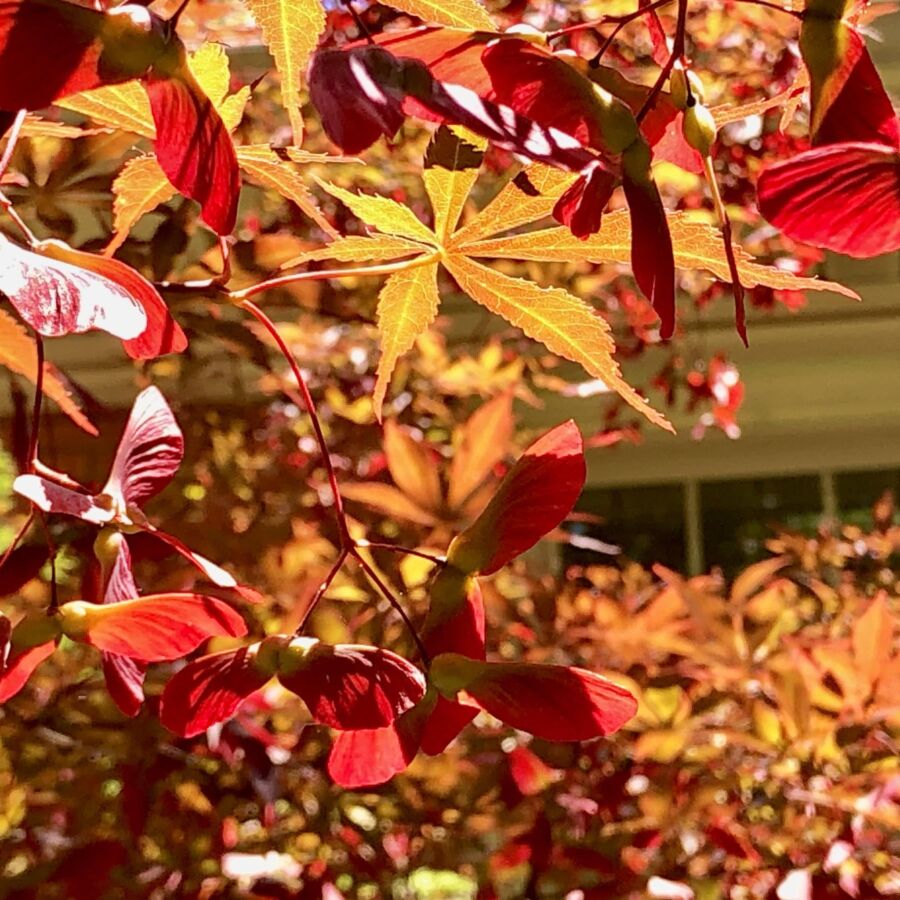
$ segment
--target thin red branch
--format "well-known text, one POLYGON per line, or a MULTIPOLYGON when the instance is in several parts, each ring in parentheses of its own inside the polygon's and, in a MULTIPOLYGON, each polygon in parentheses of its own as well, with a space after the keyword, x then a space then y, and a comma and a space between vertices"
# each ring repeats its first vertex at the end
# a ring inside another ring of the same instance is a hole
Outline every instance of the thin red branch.
POLYGON ((240 304, 261 323, 276 344, 288 364, 301 392, 314 433, 316 442, 325 467, 333 499, 339 529, 342 548, 346 548, 352 545, 348 529, 337 477, 327 444, 315 403, 301 370, 287 344, 272 321, 263 310, 247 298, 240 304))
POLYGON ((373 542, 366 540, 360 540, 355 542, 356 547, 388 551, 405 555, 414 556, 442 566, 446 564, 446 556, 433 555, 416 549, 407 548, 402 546, 380 542, 373 542))
POLYGON ((688 7, 689 0, 678 0, 678 9, 675 34, 673 40, 673 45, 667 61, 660 72, 656 81, 636 116, 639 125, 654 104, 656 99, 669 77, 676 61, 682 58, 685 53, 685 42, 688 7))
POLYGON ((44 366, 45 356, 43 340, 39 333, 35 333, 35 342, 37 359, 36 363, 35 386, 35 392, 32 416, 32 424, 26 460, 26 468, 29 473, 34 473, 34 462, 37 458, 39 437, 40 420, 42 407, 43 393, 44 366))
POLYGON ((393 594, 374 569, 358 552, 355 546, 350 552, 359 563, 368 577, 376 586, 380 592, 401 618, 414 641, 422 661, 427 668, 430 664, 430 657, 414 625, 400 602, 393 594))
POLYGON ((0 557, 0 570, 5 565, 10 556, 26 533, 34 520, 35 516, 35 509, 32 505, 28 515, 8 546, 0 557))

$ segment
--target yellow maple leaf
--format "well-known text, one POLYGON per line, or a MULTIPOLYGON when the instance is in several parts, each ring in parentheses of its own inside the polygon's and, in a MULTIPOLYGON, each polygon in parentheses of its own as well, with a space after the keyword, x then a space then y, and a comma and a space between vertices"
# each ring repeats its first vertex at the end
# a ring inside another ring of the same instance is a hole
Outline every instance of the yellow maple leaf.
MULTIPOLYGON (((36 384, 37 380, 37 356, 35 342, 18 321, 0 308, 0 365, 36 384)), ((65 383, 53 365, 45 362, 42 383, 43 393, 54 401, 73 422, 94 437, 99 433, 74 400, 65 383)))
POLYGON ((116 177, 113 184, 113 235, 103 252, 107 255, 113 255, 123 243, 138 220, 161 204, 167 202, 176 192, 154 156, 140 156, 128 161, 116 177))
MULTIPOLYGON (((267 144, 236 147, 236 154, 241 169, 250 179, 292 201, 330 237, 338 237, 337 232, 323 215, 295 164, 305 164, 349 161, 344 158, 311 153, 295 148, 277 153, 267 144)), ((141 217, 172 197, 176 192, 152 155, 130 160, 115 179, 113 186, 114 202, 113 237, 104 251, 111 255, 122 245, 130 231, 141 217)), ((63 101, 68 107, 108 125, 130 131, 150 139, 155 138, 155 129, 146 93, 137 81, 83 93, 63 101)), ((216 108, 230 132, 240 123, 250 92, 246 86, 229 96, 230 70, 227 54, 219 44, 207 43, 189 56, 189 64, 196 79, 216 108)))
MULTIPOLYGON (((580 364, 593 376, 599 378, 651 421, 671 431, 671 424, 623 379, 613 355, 615 349, 608 324, 589 304, 561 288, 542 288, 522 279, 510 277, 470 260, 456 233, 443 240, 404 206, 388 198, 355 194, 333 185, 322 185, 328 192, 345 203, 359 219, 402 242, 386 242, 379 237, 355 239, 348 257, 346 239, 297 259, 304 262, 316 258, 337 258, 385 262, 398 260, 380 270, 390 277, 378 297, 377 313, 383 352, 379 365, 373 405, 379 419, 388 383, 399 355, 411 348, 417 336, 434 320, 437 307, 437 265, 442 264, 470 297, 561 356, 580 364)), ((459 221, 467 196, 460 187, 473 184, 481 161, 483 146, 445 128, 439 129, 429 149, 425 182, 441 232, 459 221)), ((504 189, 506 196, 498 201, 489 215, 492 233, 532 220, 522 220, 522 205, 515 202, 513 192, 537 192, 533 186, 525 187, 520 179, 518 186, 504 189)), ((542 217, 554 201, 544 198, 539 206, 534 202, 524 205, 542 217)), ((562 191, 561 182, 546 174, 548 183, 562 191)), ((542 168, 535 173, 540 182, 545 174, 542 168)))
POLYGON ((413 266, 391 274, 379 294, 377 309, 377 321, 381 336, 381 354, 373 396, 373 405, 379 418, 393 371, 399 358, 411 349, 419 335, 431 325, 436 317, 440 300, 437 285, 439 263, 426 256, 424 265, 413 266))
POLYGON ((245 0, 262 31, 263 37, 274 59, 276 67, 281 77, 282 102, 288 112, 295 144, 300 145, 303 137, 303 120, 300 111, 300 84, 311 55, 325 26, 325 12, 319 0, 245 0))
MULTIPOLYGON (((324 259, 381 264, 347 271, 347 275, 389 275, 378 297, 377 315, 383 349, 372 403, 379 419, 390 377, 400 356, 409 350, 437 315, 437 271, 442 265, 473 300, 500 316, 560 357, 576 362, 658 426, 671 430, 670 423, 623 379, 614 356, 615 346, 607 322, 590 304, 561 287, 541 287, 527 280, 505 274, 476 259, 492 259, 631 264, 631 226, 627 210, 605 214, 601 231, 582 241, 564 227, 550 227, 502 236, 546 217, 575 176, 542 166, 533 166, 512 180, 478 213, 458 228, 470 189, 476 180, 484 145, 469 135, 441 127, 430 145, 423 179, 434 213, 435 228, 428 228, 409 208, 386 197, 357 194, 323 182, 322 187, 347 206, 359 219, 377 231, 370 237, 351 236, 299 256, 285 266, 324 259)), ((719 230, 684 213, 667 213, 678 268, 705 271, 726 282, 731 275, 719 230)), ((758 263, 736 245, 737 268, 747 286, 764 285, 775 289, 832 291, 856 298, 856 293, 838 284, 758 263)))
MULTIPOLYGON (((269 145, 250 145, 237 148, 238 163, 246 175, 263 186, 275 190, 282 196, 292 201, 330 237, 336 238, 338 233, 322 213, 307 186, 306 180, 296 171, 289 161, 282 160, 269 145)), ((322 155, 307 154, 307 162, 329 161, 329 157, 322 155)))
MULTIPOLYGON (((628 212, 622 210, 606 214, 600 231, 585 240, 577 239, 568 228, 557 227, 533 231, 526 234, 454 244, 454 248, 471 256, 503 259, 566 262, 572 263, 586 261, 598 263, 616 262, 629 265, 631 257, 631 230, 628 212)), ((666 213, 673 244, 676 268, 706 270, 724 282, 730 281, 730 273, 719 230, 684 213, 666 213)), ((737 267, 744 285, 750 287, 761 285, 776 289, 830 291, 855 299, 860 299, 855 292, 841 284, 813 277, 798 276, 786 270, 757 263, 740 245, 734 245, 737 267)))

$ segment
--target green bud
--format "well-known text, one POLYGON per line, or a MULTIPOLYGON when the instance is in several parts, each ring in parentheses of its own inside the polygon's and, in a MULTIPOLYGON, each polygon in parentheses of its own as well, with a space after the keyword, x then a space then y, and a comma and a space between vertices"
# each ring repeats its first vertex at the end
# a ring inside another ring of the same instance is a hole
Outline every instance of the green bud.
POLYGON ((621 100, 606 89, 594 84, 593 87, 600 114, 601 131, 607 152, 611 154, 619 154, 631 145, 639 136, 639 129, 632 110, 621 100))
POLYGON ((675 107, 684 111, 688 106, 689 97, 693 97, 697 101, 702 102, 705 98, 705 91, 702 81, 693 70, 685 69, 680 65, 676 65, 671 74, 669 84, 671 101, 675 107))
POLYGON ((94 542, 93 548, 95 556, 105 572, 115 564, 124 537, 116 529, 109 527, 104 527, 99 532, 94 542))
POLYGON ((714 118, 708 108, 698 102, 687 108, 684 114, 683 133, 688 144, 695 149, 704 157, 709 156, 711 148, 717 136, 717 129, 714 118))

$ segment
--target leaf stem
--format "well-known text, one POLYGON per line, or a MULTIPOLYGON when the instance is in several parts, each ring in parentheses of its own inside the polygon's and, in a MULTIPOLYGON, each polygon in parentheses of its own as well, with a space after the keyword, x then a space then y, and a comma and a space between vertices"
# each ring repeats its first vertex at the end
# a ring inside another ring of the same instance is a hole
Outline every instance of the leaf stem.
POLYGON ((254 316, 263 326, 274 341, 288 364, 301 392, 314 433, 316 442, 325 467, 333 499, 340 536, 342 549, 352 546, 336 473, 330 454, 315 403, 303 374, 294 356, 274 324, 264 311, 249 299, 244 299, 240 305, 254 316))
POLYGON ((685 50, 685 41, 687 17, 689 0, 678 0, 678 8, 675 33, 672 48, 667 61, 661 70, 657 79, 636 116, 636 120, 639 125, 654 105, 656 99, 670 75, 676 61, 684 56, 685 50))
POLYGON ((393 594, 374 569, 359 553, 355 545, 350 552, 360 565, 366 574, 401 618, 415 643, 422 661, 426 668, 430 665, 430 656, 427 651, 422 640, 405 610, 400 602, 393 594))
POLYGON ((407 548, 402 546, 380 542, 373 542, 366 540, 357 540, 354 545, 360 548, 382 550, 420 558, 441 566, 445 565, 447 561, 446 557, 441 555, 434 555, 415 549, 407 548))
POLYGON ((335 562, 322 582, 321 582, 303 614, 295 630, 295 635, 300 635, 310 615, 325 594, 346 560, 350 552, 348 548, 342 548, 335 562))
POLYGON ((2 570, 12 553, 26 533, 34 520, 35 516, 35 507, 31 504, 28 515, 8 546, 0 557, 0 570, 2 570))
POLYGON ((35 469, 35 462, 38 452, 39 430, 42 407, 45 353, 43 340, 41 335, 35 331, 36 362, 35 385, 35 392, 32 415, 32 424, 26 459, 26 468, 28 473, 33 473, 35 469))
POLYGON ((385 264, 345 269, 336 269, 300 272, 268 279, 240 290, 228 292, 228 296, 231 301, 239 305, 244 304, 250 298, 266 291, 292 284, 307 281, 318 281, 336 278, 388 275, 396 272, 429 264, 439 257, 441 253, 424 254, 410 259, 385 264))
POLYGON ((745 294, 738 267, 733 244, 731 220, 721 196, 716 177, 712 157, 708 154, 703 160, 704 173, 709 186, 717 216, 719 220, 722 231, 725 252, 732 280, 732 289, 735 305, 735 323, 738 333, 746 347, 748 343, 744 298, 745 294))

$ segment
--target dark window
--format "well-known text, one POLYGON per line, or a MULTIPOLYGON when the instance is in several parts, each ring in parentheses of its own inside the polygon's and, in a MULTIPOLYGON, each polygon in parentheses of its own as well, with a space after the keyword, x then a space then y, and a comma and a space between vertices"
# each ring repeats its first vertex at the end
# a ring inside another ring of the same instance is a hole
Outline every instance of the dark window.
MULTIPOLYGON (((669 485, 592 489, 585 491, 580 500, 577 510, 600 518, 600 523, 577 521, 567 526, 570 532, 619 546, 624 556, 646 565, 658 562, 681 570, 685 563, 684 510, 684 491, 681 485, 669 485)), ((569 561, 582 564, 593 563, 604 560, 603 556, 589 550, 570 547, 567 556, 569 561)))
MULTIPOLYGON (((892 490, 896 497, 900 498, 900 470, 878 470, 874 471, 843 472, 836 475, 836 485, 837 499, 842 521, 867 528, 872 526, 872 507, 887 490, 892 490)), ((895 512, 895 522, 899 517, 895 512)))
POLYGON ((702 526, 706 565, 719 565, 730 575, 744 566, 767 556, 765 542, 778 527, 800 532, 814 533, 822 513, 820 485, 818 475, 805 475, 792 477, 737 480, 705 483, 701 485, 702 526))

